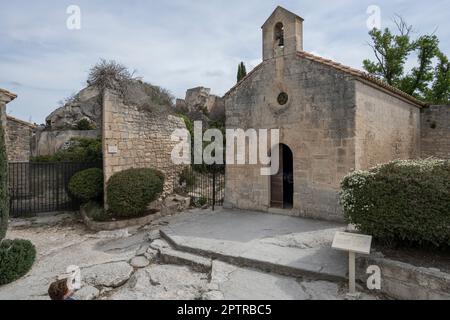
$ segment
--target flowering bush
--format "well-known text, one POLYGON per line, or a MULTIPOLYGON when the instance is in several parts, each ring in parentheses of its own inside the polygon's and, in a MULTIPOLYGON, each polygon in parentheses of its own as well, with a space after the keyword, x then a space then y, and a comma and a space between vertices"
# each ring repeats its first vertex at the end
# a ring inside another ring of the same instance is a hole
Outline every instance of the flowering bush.
POLYGON ((343 208, 345 217, 349 223, 355 224, 359 231, 372 235, 380 241, 388 244, 392 242, 419 245, 450 246, 450 161, 427 159, 429 160, 397 161, 375 167, 368 171, 357 171, 344 178, 340 198, 340 202, 343 208))

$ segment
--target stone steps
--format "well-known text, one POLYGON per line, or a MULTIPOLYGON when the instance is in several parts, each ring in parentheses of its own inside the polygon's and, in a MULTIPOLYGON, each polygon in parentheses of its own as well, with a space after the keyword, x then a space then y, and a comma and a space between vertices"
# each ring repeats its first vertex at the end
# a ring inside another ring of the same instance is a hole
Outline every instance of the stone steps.
POLYGON ((164 230, 160 230, 160 235, 171 248, 171 252, 183 253, 190 257, 203 257, 209 259, 209 261, 216 260, 230 264, 238 267, 255 269, 264 272, 273 273, 278 275, 312 279, 316 280, 333 281, 341 281, 347 279, 346 274, 340 270, 336 271, 332 268, 318 268, 315 266, 309 264, 293 265, 284 264, 264 257, 247 257, 243 255, 232 255, 218 251, 210 250, 176 242, 168 232, 164 230))
POLYGON ((172 249, 161 249, 159 257, 161 262, 163 263, 179 265, 187 266, 191 267, 192 270, 203 273, 208 273, 211 271, 212 263, 211 259, 196 255, 176 250, 172 249))
POLYGON ((177 265, 188 266, 194 271, 204 273, 211 273, 212 263, 211 259, 198 255, 185 252, 175 249, 164 239, 155 239, 150 245, 150 250, 154 250, 158 252, 158 258, 162 263, 171 264, 177 265))

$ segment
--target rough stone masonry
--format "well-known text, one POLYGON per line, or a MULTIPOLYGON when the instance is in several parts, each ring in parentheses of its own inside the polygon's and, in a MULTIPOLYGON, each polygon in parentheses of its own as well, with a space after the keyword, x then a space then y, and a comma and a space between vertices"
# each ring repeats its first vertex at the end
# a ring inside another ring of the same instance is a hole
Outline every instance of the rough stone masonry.
POLYGON ((450 136, 448 107, 432 107, 428 110, 426 105, 412 97, 363 72, 303 51, 303 19, 279 6, 263 26, 263 62, 225 95, 226 125, 228 129, 280 129, 280 142, 285 150, 290 150, 283 156, 292 161, 284 163, 282 170, 287 173, 277 185, 274 177, 260 176, 261 165, 231 165, 227 167, 226 180, 225 207, 274 212, 298 216, 340 221, 343 217, 338 201, 340 183, 345 175, 354 170, 365 170, 379 164, 398 159, 414 159, 423 156, 437 156, 450 159, 449 143, 450 136), (281 208, 273 205, 275 197, 280 201, 280 193, 284 198, 281 208), (285 186, 285 178, 293 179, 292 191, 285 186), (285 200, 287 192, 292 192, 293 204, 285 200))
POLYGON ((135 105, 126 104, 116 92, 108 90, 104 94, 103 107, 103 150, 105 183, 115 173, 132 168, 154 168, 163 172, 166 179, 164 189, 165 194, 172 194, 174 178, 183 170, 183 166, 172 164, 171 153, 176 144, 171 139, 172 133, 177 129, 187 129, 182 119, 166 111, 146 110, 135 105))

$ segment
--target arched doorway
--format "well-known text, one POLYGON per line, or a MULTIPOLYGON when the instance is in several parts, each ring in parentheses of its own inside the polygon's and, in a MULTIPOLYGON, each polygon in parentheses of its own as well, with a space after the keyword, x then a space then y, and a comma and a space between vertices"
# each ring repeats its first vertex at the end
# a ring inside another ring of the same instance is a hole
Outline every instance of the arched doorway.
POLYGON ((280 162, 278 174, 271 176, 271 207, 276 208, 289 209, 293 209, 294 197, 294 187, 293 164, 293 154, 291 149, 287 145, 281 144, 279 145, 280 162))

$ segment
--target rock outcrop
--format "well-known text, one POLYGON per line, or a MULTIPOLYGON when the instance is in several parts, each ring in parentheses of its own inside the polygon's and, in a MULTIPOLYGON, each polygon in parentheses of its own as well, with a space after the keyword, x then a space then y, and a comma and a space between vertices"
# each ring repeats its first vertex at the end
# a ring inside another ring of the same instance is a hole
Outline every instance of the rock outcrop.
POLYGON ((190 118, 196 120, 203 120, 203 115, 207 116, 210 120, 214 120, 214 121, 223 119, 225 112, 223 100, 219 97, 215 95, 211 94, 211 89, 203 87, 198 87, 187 90, 186 94, 185 99, 177 99, 176 104, 176 110, 182 113, 189 115, 190 118))
MULTIPOLYGON (((94 86, 88 86, 72 97, 66 100, 65 105, 57 109, 46 118, 46 125, 38 128, 31 144, 31 152, 33 156, 45 156, 54 154, 66 146, 72 138, 82 137, 91 138, 96 138, 102 134, 102 111, 103 95, 101 91, 94 86)), ((165 90, 139 80, 132 80, 121 84, 120 92, 125 103, 130 106, 136 106, 138 110, 149 111, 152 113, 167 114, 174 112, 172 96, 165 90)))
POLYGON ((96 88, 91 86, 82 90, 71 98, 70 97, 64 106, 57 109, 46 118, 46 130, 53 131, 71 130, 76 129, 81 120, 86 120, 91 125, 91 129, 101 129, 102 118, 101 105, 101 98, 99 90, 96 88))

